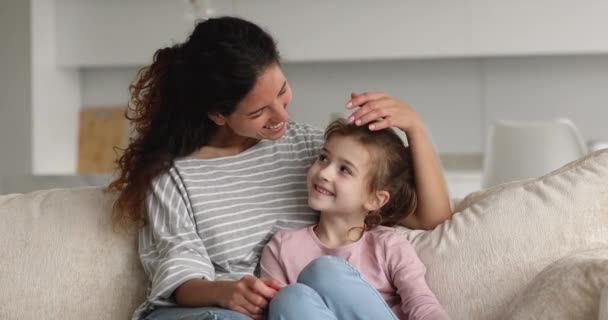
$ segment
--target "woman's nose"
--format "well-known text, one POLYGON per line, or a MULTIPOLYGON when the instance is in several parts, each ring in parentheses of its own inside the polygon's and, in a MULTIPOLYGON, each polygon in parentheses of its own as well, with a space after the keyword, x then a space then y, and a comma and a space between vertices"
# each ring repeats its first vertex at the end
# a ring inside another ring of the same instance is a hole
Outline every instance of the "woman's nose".
POLYGON ((273 117, 276 121, 281 122, 286 122, 288 119, 288 114, 286 106, 282 101, 278 100, 274 103, 273 108, 273 117))

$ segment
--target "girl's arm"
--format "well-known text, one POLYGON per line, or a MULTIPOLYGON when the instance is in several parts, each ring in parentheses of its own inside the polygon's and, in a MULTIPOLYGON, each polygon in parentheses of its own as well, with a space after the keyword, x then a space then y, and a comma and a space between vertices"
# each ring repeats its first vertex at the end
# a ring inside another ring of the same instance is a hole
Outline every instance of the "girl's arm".
POLYGON ((371 130, 379 130, 390 127, 395 127, 405 132, 412 151, 418 201, 418 206, 415 212, 401 222, 404 226, 414 229, 432 229, 452 216, 449 202, 449 198, 444 177, 439 160, 425 131, 424 126, 417 112, 408 105, 381 92, 366 92, 361 94, 351 94, 351 99, 347 104, 347 108, 351 109, 360 106, 348 119, 349 123, 369 126, 371 130), (383 120, 375 122, 378 118, 383 120))
POLYGON ((401 310, 407 319, 416 320, 426 319, 433 320, 447 320, 449 317, 427 284, 425 278, 426 269, 424 265, 417 255, 413 247, 404 236, 395 231, 388 236, 383 243, 387 246, 385 260, 392 283, 401 299, 401 310))
POLYGON ((273 237, 266 245, 262 253, 260 263, 260 271, 262 279, 273 279, 277 282, 282 285, 287 285, 288 281, 286 273, 281 262, 280 250, 282 231, 277 231, 273 237))

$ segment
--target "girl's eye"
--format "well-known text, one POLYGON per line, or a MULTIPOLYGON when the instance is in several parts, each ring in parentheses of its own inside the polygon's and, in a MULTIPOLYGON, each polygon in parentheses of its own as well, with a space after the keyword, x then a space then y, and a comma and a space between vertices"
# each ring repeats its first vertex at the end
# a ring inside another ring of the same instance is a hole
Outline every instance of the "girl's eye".
POLYGON ((349 175, 352 175, 352 171, 347 167, 344 166, 340 168, 340 171, 349 175))
POLYGON ((322 154, 321 153, 318 157, 318 160, 321 162, 323 162, 327 160, 327 156, 326 156, 322 154))

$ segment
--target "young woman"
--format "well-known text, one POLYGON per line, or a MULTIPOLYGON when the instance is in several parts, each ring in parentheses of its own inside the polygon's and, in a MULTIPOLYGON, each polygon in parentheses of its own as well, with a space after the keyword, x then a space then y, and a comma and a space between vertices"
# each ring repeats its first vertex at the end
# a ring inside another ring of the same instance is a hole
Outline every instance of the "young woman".
POLYGON ((327 128, 325 135, 326 141, 319 156, 309 171, 307 181, 309 194, 308 201, 310 207, 321 212, 318 224, 303 229, 278 231, 264 249, 261 260, 261 275, 276 280, 284 286, 272 300, 268 315, 268 320, 329 319, 449 319, 424 280, 425 268, 407 239, 396 230, 379 224, 391 226, 402 220, 416 209, 417 204, 413 168, 409 149, 391 129, 374 131, 336 121, 327 128))
MULTIPOLYGON (((142 69, 131 88, 131 120, 136 132, 118 163, 119 175, 108 189, 120 192, 114 210, 115 225, 137 224, 140 228, 139 249, 141 262, 150 281, 147 299, 134 314, 134 319, 260 319, 280 286, 276 281, 255 277, 261 250, 277 229, 305 227, 316 222, 319 215, 307 206, 306 171, 316 158, 323 142, 323 132, 305 125, 289 122, 287 107, 291 99, 291 89, 280 67, 279 56, 272 37, 256 25, 238 18, 222 17, 200 22, 185 43, 157 50, 151 65, 142 69)), ((354 111, 350 120, 362 126, 381 117, 384 121, 373 124, 375 130, 393 126, 405 131, 412 147, 418 187, 419 206, 415 213, 402 222, 407 227, 429 229, 449 218, 451 214, 441 169, 416 112, 405 104, 382 93, 351 94, 346 106, 354 111)))

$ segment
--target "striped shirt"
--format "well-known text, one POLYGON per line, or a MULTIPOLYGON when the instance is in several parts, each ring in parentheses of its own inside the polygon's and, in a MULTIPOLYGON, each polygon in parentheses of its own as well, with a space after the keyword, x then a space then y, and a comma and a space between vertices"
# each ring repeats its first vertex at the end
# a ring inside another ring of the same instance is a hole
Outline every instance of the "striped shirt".
POLYGON ((144 269, 150 281, 146 301, 134 312, 133 319, 139 319, 156 307, 176 306, 172 295, 175 289, 185 282, 192 279, 223 280, 237 280, 246 274, 259 275, 258 264, 262 249, 278 229, 307 227, 317 221, 319 214, 308 207, 307 199, 306 176, 324 141, 322 131, 301 124, 289 123, 283 138, 275 141, 265 140, 237 155, 210 159, 187 157, 176 160, 173 167, 166 173, 155 179, 147 199, 148 224, 139 232, 139 255, 144 269))

